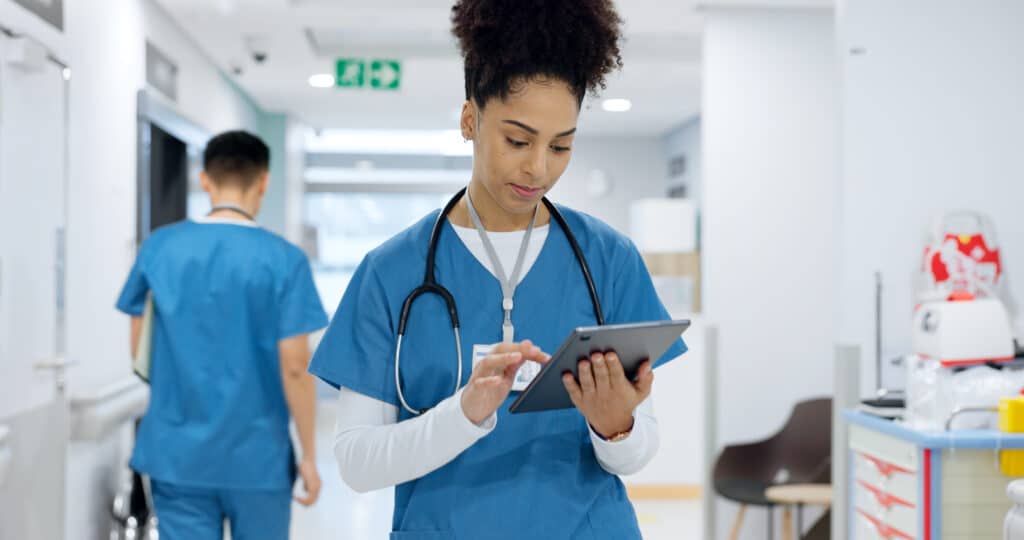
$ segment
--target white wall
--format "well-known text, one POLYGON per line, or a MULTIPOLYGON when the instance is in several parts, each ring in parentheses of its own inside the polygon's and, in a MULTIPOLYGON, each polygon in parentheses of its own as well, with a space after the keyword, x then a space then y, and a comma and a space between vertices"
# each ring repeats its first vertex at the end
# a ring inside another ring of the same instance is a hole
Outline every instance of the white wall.
MULTIPOLYGON (((258 106, 220 71, 210 59, 154 0, 139 0, 144 12, 145 37, 178 66, 178 93, 176 103, 172 106, 182 115, 213 134, 228 129, 248 129, 255 132, 259 127, 260 113, 258 106)), ((162 97, 158 90, 152 90, 152 94, 162 97)))
POLYGON ((70 210, 68 244, 68 355, 79 363, 68 375, 70 393, 83 391, 129 375, 127 348, 128 322, 112 307, 134 255, 136 155, 136 93, 143 83, 145 69, 142 9, 138 2, 120 1, 115 9, 98 10, 89 1, 66 1, 67 36, 71 45, 66 59, 72 68, 70 134, 70 210))
POLYGON ((914 0, 910 1, 862 0, 842 2, 838 22, 843 81, 842 140, 843 254, 839 335, 844 342, 859 344, 864 352, 863 389, 874 390, 874 325, 873 272, 880 270, 884 279, 883 348, 886 357, 909 352, 912 299, 911 279, 923 251, 923 233, 931 215, 953 209, 976 209, 992 216, 1003 248, 1003 264, 1019 304, 1024 286, 1024 251, 1018 239, 1024 232, 1024 215, 1019 206, 1024 197, 1024 161, 1020 160, 1024 125, 1024 72, 1019 54, 1024 48, 1024 3, 1013 0, 980 0, 967 3, 954 0, 914 0), (861 49, 863 54, 852 54, 850 49, 861 49))
POLYGON ((629 204, 636 199, 664 196, 666 159, 660 138, 654 137, 606 138, 588 138, 581 136, 574 145, 574 151, 570 165, 551 193, 550 198, 556 202, 590 214, 603 220, 617 230, 629 234, 629 204), (611 190, 603 197, 591 197, 587 191, 588 179, 594 171, 602 171, 611 182, 611 190))
MULTIPOLYGON (((703 267, 706 319, 720 328, 717 432, 720 445, 765 438, 782 426, 796 400, 830 393, 835 294, 833 259, 835 246, 836 94, 833 12, 824 10, 723 8, 706 11, 704 52, 703 165, 703 267)), ((764 535, 764 512, 748 512, 743 537, 756 539, 764 535)), ((718 534, 723 538, 734 515, 733 506, 719 506, 718 534)))
MULTIPOLYGON (((627 487, 640 486, 700 487, 707 490, 704 468, 704 407, 705 325, 699 314, 681 313, 671 313, 672 318, 691 320, 692 324, 683 336, 689 350, 682 356, 656 370, 652 396, 655 413, 658 420, 660 441, 658 452, 649 464, 636 474, 622 477, 627 487)), ((697 531, 693 531, 685 538, 697 538, 697 531)))

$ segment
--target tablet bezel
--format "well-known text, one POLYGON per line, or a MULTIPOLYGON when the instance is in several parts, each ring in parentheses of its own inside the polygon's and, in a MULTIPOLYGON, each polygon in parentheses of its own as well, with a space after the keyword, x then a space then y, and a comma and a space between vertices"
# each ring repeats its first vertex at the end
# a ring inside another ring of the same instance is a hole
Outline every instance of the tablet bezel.
POLYGON ((652 356, 656 362, 691 325, 691 321, 687 319, 597 326, 579 327, 574 329, 534 379, 509 407, 510 413, 536 412, 569 408, 573 407, 560 376, 568 370, 578 379, 578 361, 588 355, 583 350, 615 350, 619 355, 628 378, 633 379, 640 364, 652 356), (531 403, 529 399, 544 399, 549 403, 554 399, 558 401, 552 407, 543 404, 538 407, 531 403), (548 392, 541 397, 531 398, 535 391, 548 392), (614 348, 609 342, 615 339, 614 348), (548 378, 553 378, 553 382, 547 383, 548 378), (679 329, 676 334, 673 329, 679 329))

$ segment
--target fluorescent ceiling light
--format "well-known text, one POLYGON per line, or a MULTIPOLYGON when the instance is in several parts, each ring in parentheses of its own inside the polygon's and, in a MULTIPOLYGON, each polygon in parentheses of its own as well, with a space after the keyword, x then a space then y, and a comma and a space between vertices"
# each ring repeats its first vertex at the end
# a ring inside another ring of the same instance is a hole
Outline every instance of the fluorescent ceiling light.
POLYGON ((449 183, 463 185, 468 182, 472 174, 472 170, 448 169, 372 169, 321 167, 308 167, 304 173, 305 182, 311 184, 392 184, 396 183, 411 184, 426 184, 449 183))
POLYGON ((308 81, 311 86, 317 88, 329 88, 335 86, 335 77, 328 73, 319 73, 311 76, 308 81))
POLYGON ((631 101, 627 99, 622 99, 615 98, 611 99, 605 99, 602 103, 602 107, 604 111, 613 112, 625 112, 630 110, 632 106, 631 101))
POLYGON ((470 156, 472 156, 473 145, 463 140, 459 130, 372 130, 326 129, 318 136, 313 132, 306 137, 306 152, 368 154, 470 156))
POLYGON ((234 14, 236 10, 235 0, 219 0, 217 3, 217 7, 221 14, 225 16, 229 16, 234 14))

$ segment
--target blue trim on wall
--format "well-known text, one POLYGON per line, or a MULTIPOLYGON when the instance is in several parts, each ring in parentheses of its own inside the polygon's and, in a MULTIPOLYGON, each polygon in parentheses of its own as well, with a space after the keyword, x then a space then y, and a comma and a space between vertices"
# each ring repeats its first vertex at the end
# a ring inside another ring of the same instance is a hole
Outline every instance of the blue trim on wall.
POLYGON ((257 221, 263 227, 285 237, 285 228, 287 168, 287 116, 282 113, 270 113, 262 112, 259 117, 258 133, 268 146, 271 154, 270 165, 270 180, 257 221))
POLYGON ((254 111, 256 115, 261 115, 266 113, 248 93, 243 90, 236 82, 236 81, 222 71, 218 67, 218 72, 222 80, 232 89, 239 99, 243 101, 248 107, 254 111))

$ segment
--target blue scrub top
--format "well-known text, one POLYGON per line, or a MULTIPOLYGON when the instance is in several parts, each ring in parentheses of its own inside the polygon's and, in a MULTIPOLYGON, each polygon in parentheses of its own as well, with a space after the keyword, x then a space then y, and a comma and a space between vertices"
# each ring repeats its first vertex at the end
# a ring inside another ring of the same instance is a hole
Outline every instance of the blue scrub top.
POLYGON ((328 322, 317 293, 307 259, 299 249, 271 232, 239 223, 185 221, 156 230, 144 243, 116 306, 129 315, 142 316, 147 292, 152 292, 155 308, 150 380, 150 404, 138 431, 131 467, 161 481, 184 486, 238 489, 288 489, 295 479, 295 461, 289 434, 289 414, 283 388, 278 347, 279 340, 319 330, 328 322))
MULTIPOLYGON (((519 394, 514 392, 498 410, 497 428, 439 470, 396 487, 392 540, 561 538, 568 539, 640 539, 636 518, 620 478, 605 471, 597 462, 584 417, 575 409, 511 415, 507 408, 519 394)), ((367 255, 357 270, 312 361, 311 372, 334 386, 342 386, 399 407, 400 421, 411 417, 399 404, 394 379, 394 354, 399 316, 404 298, 422 282, 429 235, 439 212, 434 212, 367 255)), ((576 326, 597 324, 585 282, 564 232, 554 221, 538 259, 515 291, 513 318, 516 342, 528 338, 550 354, 576 326)), ((655 292, 643 260, 631 241, 605 224, 582 213, 560 207, 589 264, 608 324, 670 319, 655 292)), ((467 249, 447 221, 437 246, 436 279, 454 295, 460 317, 465 385, 471 374, 473 345, 500 342, 503 316, 500 283, 467 249)), ((413 304, 402 349, 402 389, 412 408, 431 407, 451 395, 456 374, 454 339, 443 301, 433 295, 423 295, 413 304)), ((686 352, 686 346, 680 338, 658 362, 657 366, 686 352)))

